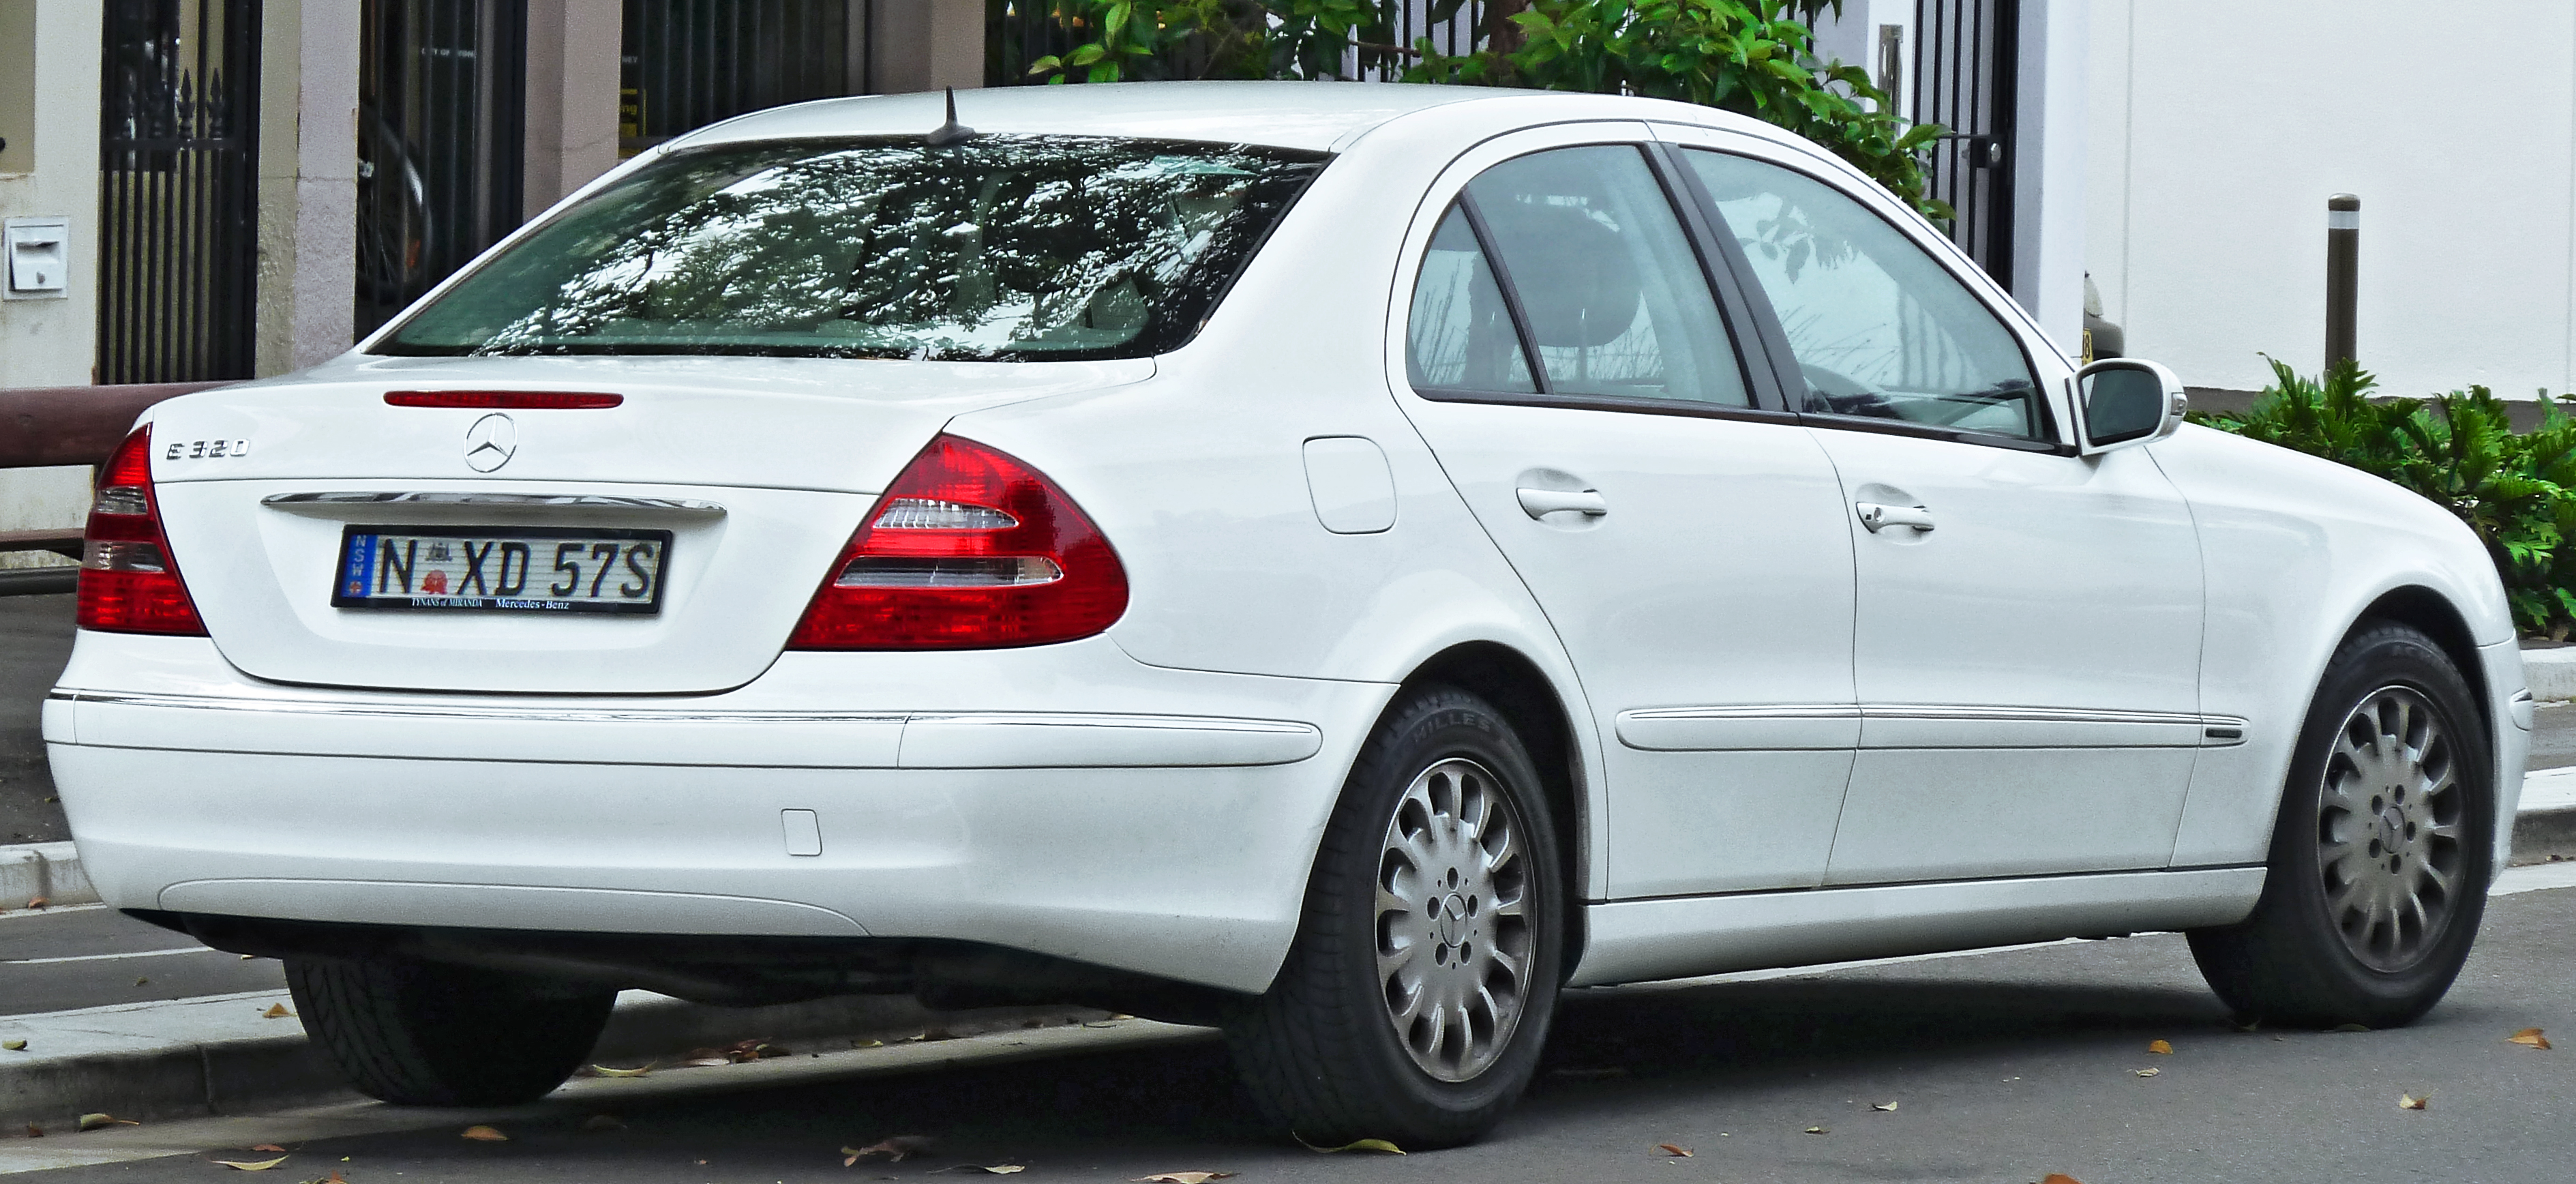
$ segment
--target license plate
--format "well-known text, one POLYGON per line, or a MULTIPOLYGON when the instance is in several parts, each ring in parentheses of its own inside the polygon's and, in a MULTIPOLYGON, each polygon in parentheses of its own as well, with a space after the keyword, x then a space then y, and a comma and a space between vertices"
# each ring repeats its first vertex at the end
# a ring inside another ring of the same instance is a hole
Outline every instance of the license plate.
POLYGON ((339 608, 636 613, 657 613, 672 533, 667 530, 392 527, 351 525, 344 528, 341 560, 330 604, 339 608))

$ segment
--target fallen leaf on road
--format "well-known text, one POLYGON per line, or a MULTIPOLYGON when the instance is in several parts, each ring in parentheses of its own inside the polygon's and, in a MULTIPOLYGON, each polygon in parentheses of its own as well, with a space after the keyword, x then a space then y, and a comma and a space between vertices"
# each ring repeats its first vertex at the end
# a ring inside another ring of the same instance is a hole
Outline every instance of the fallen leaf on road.
POLYGON ((1819 1125, 1805 1128, 1802 1133, 1813 1135, 1822 1135, 1829 1134, 1829 1128, 1825 1126, 1819 1125))
POLYGON ((135 986, 139 987, 147 985, 151 981, 146 977, 137 977, 134 984, 135 986))
POLYGON ((1207 1184, 1212 1181, 1232 1178, 1237 1173, 1205 1171, 1179 1171, 1153 1174, 1145 1177, 1132 1178, 1134 1184, 1207 1184))
POLYGON ((876 1039, 871 1039, 863 1041, 853 1041, 851 1047, 856 1048, 878 1048, 884 1046, 884 1041, 876 1039))
POLYGON ((262 1018, 295 1018, 294 1013, 287 1008, 282 1004, 274 1004, 262 1014, 262 1018))
POLYGON ((1895 1112, 1901 1104, 1897 1101, 1887 1101, 1889 1102, 1872 1104, 1871 1109, 1875 1111, 1888 1112, 1895 1112))
POLYGON ((734 1063, 730 1058, 722 1057, 712 1057, 710 1058, 693 1058, 682 1062, 682 1067, 720 1067, 730 1065, 734 1063))
POLYGON ((1326 1147, 1308 1143, 1292 1133, 1292 1137, 1309 1150, 1320 1153, 1338 1153, 1352 1151, 1366 1151, 1398 1155, 1407 1154, 1399 1146, 1386 1140, 1371 1138, 1360 1139, 1337 1147, 1326 1147))
POLYGON ((2143 1068, 2133 1070, 2134 1075, 2143 1078, 2155 1077, 2160 1074, 2160 1069, 2156 1068, 2143 1068))
POLYGON ((1024 1165, 1009 1164, 997 1165, 985 1165, 963 1164, 935 1170, 935 1173, 960 1172, 980 1172, 998 1175, 1016 1174, 1026 1170, 1024 1165))
POLYGON ((78 1116, 77 1127, 78 1131, 89 1131, 115 1125, 141 1125, 134 1120, 119 1119, 105 1113, 89 1113, 78 1116))
POLYGON ((1670 1143, 1659 1143, 1654 1149, 1669 1157, 1684 1158, 1691 1157, 1695 1154, 1692 1150, 1670 1143))
POLYGON ((2330 1030, 2336 1033, 2362 1033, 2372 1031, 2370 1027, 2356 1023, 2345 1023, 2330 1030))
POLYGON ((38 1124, 30 1123, 26 1125, 26 1137, 31 1139, 43 1137, 45 1132, 38 1124))
POLYGON ((2411 1094, 2401 1094, 2401 1098, 2398 1104, 2401 1109, 2422 1111, 2428 1109, 2430 1094, 2419 1097, 2411 1094))
POLYGON ((486 1125, 473 1125, 461 1132, 461 1137, 469 1140, 493 1142, 508 1141, 509 1137, 494 1127, 486 1125))
POLYGON ((2052 1172, 2042 1179, 2041 1184, 2081 1184, 2081 1181, 2063 1173, 2052 1172))
POLYGON ((657 1066, 659 1062, 653 1062, 641 1067, 629 1069, 614 1068, 595 1064, 589 1066, 597 1076, 609 1078, 632 1078, 645 1076, 657 1066))
POLYGON ((864 1148, 843 1147, 844 1167, 850 1166, 861 1160, 883 1155, 893 1162, 900 1162, 929 1148, 935 1142, 931 1137, 919 1135, 892 1136, 864 1148))
POLYGON ((248 1149, 253 1152, 266 1152, 283 1153, 288 1150, 282 1146, 273 1144, 259 1144, 248 1149))
POLYGON ((591 1117, 583 1123, 582 1129, 590 1131, 614 1131, 626 1129, 626 1124, 613 1115, 599 1114, 591 1117))
POLYGON ((2164 1039, 2158 1039, 2150 1042, 2146 1050, 2151 1054, 2164 1055, 2171 1055, 2174 1051, 2172 1045, 2164 1039))
POLYGON ((2540 1050, 2548 1050, 2553 1047, 2543 1034, 2543 1030, 2539 1028, 2526 1028, 2508 1038, 2507 1042, 2540 1050))
POLYGON ((43 909, 49 904, 48 897, 38 896, 28 900, 24 907, 28 909, 43 909))
POLYGON ((273 1159, 258 1161, 243 1161, 219 1160, 213 1161, 218 1165, 243 1171, 265 1171, 276 1167, 285 1162, 288 1156, 280 1156, 273 1159))
POLYGON ((0 1042, 0 1050, 13 1051, 24 1051, 28 1046, 28 1042, 22 1039, 0 1042))

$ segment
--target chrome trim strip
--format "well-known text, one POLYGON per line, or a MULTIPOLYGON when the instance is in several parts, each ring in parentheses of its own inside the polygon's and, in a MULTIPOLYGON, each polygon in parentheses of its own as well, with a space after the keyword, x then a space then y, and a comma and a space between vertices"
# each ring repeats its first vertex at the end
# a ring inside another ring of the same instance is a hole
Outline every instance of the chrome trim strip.
MULTIPOLYGON (((2148 747, 2224 747, 2243 743, 2250 722, 2242 717, 2185 713, 2002 705, 1878 704, 1808 704, 1740 704, 1634 709, 1617 714, 1619 740, 1628 747, 1649 750, 1704 750, 1837 747, 1915 747, 1919 744, 1872 745, 1866 736, 1845 740, 1818 728, 1840 722, 1981 725, 2039 725, 2035 739, 2049 741, 2048 726, 2172 729, 2166 741, 2148 747), (1691 724, 1718 725, 1691 729, 1691 724)), ((2125 747, 2131 744, 2067 738, 2062 747, 2125 747)), ((2033 747, 2032 738, 1995 740, 2004 747, 2033 747)), ((1986 742, 1967 736, 1965 746, 1982 747, 1986 742)), ((2062 746, 2050 741, 2037 746, 2062 746)))
POLYGON ((68 690, 57 688, 48 694, 49 699, 134 707, 356 717, 497 720, 567 723, 901 723, 909 719, 908 713, 863 713, 670 710, 607 708, 557 708, 538 705, 500 707, 415 703, 382 703, 68 690))
POLYGON ((566 510, 718 517, 727 513, 721 504, 693 500, 586 494, 542 494, 442 491, 324 491, 268 495, 261 500, 264 506, 289 512, 338 516, 347 509, 370 509, 461 506, 487 510, 566 510))

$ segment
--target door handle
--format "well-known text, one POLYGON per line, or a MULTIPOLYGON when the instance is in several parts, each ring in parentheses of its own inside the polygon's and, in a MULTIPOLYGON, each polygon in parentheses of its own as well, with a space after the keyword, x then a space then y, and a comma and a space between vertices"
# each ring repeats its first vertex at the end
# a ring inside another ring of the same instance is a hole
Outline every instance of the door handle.
POLYGON ((1870 532, 1877 533, 1887 526, 1910 526, 1919 533, 1928 533, 1936 527, 1929 508, 1918 506, 1911 507, 1887 505, 1869 502, 1859 502, 1854 505, 1860 521, 1870 532))
POLYGON ((1550 513, 1562 511, 1578 511, 1590 517, 1604 516, 1610 511, 1606 501, 1597 490, 1568 491, 1526 488, 1516 490, 1519 505, 1532 519, 1539 519, 1550 513))

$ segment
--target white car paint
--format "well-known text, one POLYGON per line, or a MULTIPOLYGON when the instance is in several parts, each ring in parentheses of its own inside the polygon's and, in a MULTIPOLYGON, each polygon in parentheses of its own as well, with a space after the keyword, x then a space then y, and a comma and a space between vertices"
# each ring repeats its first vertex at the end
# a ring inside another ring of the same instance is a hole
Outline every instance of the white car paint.
MULTIPOLYGON (((960 110, 978 129, 1210 139, 1337 151, 1190 343, 1147 362, 999 363, 701 358, 408 359, 355 353, 298 376, 175 399, 146 415, 160 439, 247 439, 247 456, 153 460, 172 538, 211 638, 83 634, 44 720, 57 779, 92 878, 114 906, 312 920, 572 931, 962 938, 1249 993, 1267 986, 1293 938, 1318 837, 1377 714, 1423 665, 1462 645, 1515 656, 1562 711, 1584 944, 1573 981, 1603 983, 2237 920, 2252 906, 2291 744, 2333 646, 2376 601, 2402 589, 2454 615, 2475 642, 2508 818, 2527 741, 2510 708, 2523 683, 2500 587, 2477 540, 2439 508, 2346 469, 2194 428, 2147 446, 2084 458, 1769 422, 1422 400, 1404 382, 1406 304, 1425 244, 1451 196, 1483 167, 1548 144, 1667 141, 1753 153, 1833 180, 1935 253, 2024 343, 2071 446, 2070 368, 2023 313, 1933 231, 1845 165, 1750 120, 1655 100, 1414 87, 1228 84, 979 91, 960 110), (1057 482, 1115 545, 1132 589, 1126 615, 1098 637, 1010 651, 782 654, 779 646, 818 577, 897 468, 940 430, 1011 453, 1057 482), (500 622, 460 642, 439 618, 375 620, 317 605, 335 519, 262 503, 275 494, 420 489, 709 501, 658 619, 500 622), (625 393, 624 408, 537 413, 498 480, 474 473, 455 444, 473 412, 383 408, 377 391, 497 388, 625 393), (1940 522, 1930 536, 1863 532, 1846 508, 1874 485, 1920 500, 1940 522), (1610 513, 1530 513, 1518 499, 1530 489, 1600 492, 1610 513)), ((834 99, 740 118, 668 144, 919 132, 937 121, 935 99, 834 99)))

